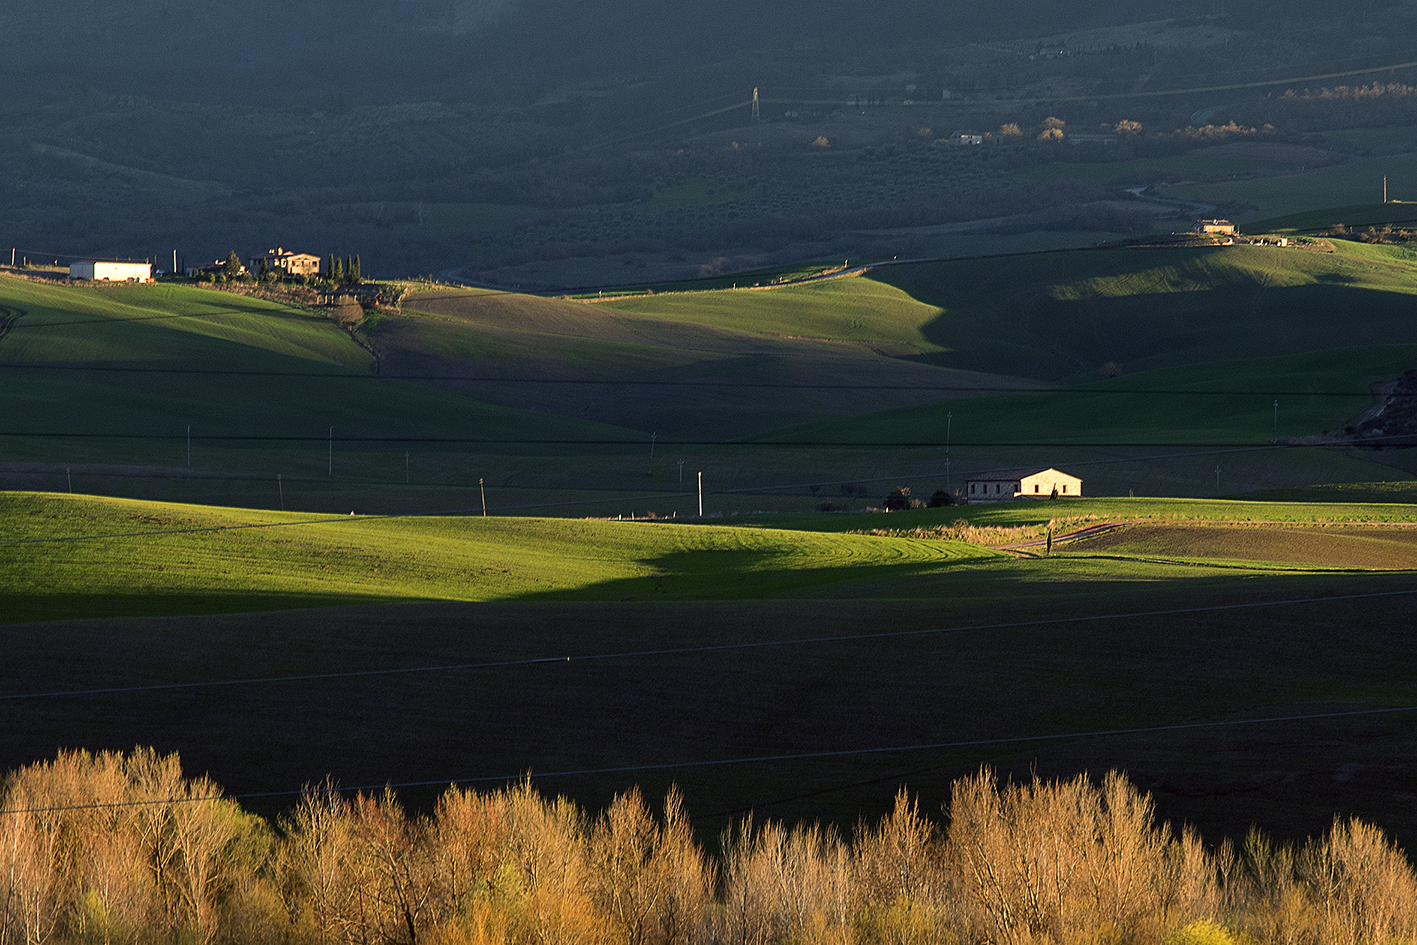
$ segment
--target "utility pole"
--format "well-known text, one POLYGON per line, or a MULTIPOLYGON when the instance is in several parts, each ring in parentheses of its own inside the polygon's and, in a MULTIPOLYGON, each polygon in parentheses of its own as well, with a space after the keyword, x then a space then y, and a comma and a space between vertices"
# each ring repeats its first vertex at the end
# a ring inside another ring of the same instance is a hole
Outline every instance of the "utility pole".
POLYGON ((701 470, 698 474, 698 512, 699 518, 702 518, 704 513, 703 508, 703 497, 702 474, 701 470))
POLYGON ((481 494, 482 510, 483 517, 487 517, 487 508, 485 494, 485 487, 483 478, 479 478, 479 486, 481 494))
POLYGON ((332 476, 332 447, 333 429, 332 425, 329 429, 329 443, 328 466, 328 474, 332 476))
POLYGON ((71 495, 73 493, 72 482, 72 475, 71 468, 66 468, 66 477, 68 484, 68 490, 71 495))
POLYGON ((683 487, 682 481, 683 473, 683 467, 685 460, 681 458, 677 460, 679 479, 679 491, 682 495, 683 487))
POLYGON ((1216 494, 1220 493, 1220 478, 1221 468, 1218 464, 1215 468, 1216 480, 1216 494))
POLYGON ((1277 439, 1277 411, 1278 403, 1277 398, 1274 402, 1274 434, 1277 439))
POLYGON ((191 467, 191 424, 189 423, 186 428, 187 466, 191 467))
POLYGON ((1388 201, 1388 195, 1387 178, 1385 174, 1383 177, 1383 202, 1385 205, 1388 201))
POLYGON ((406 484, 410 482, 409 461, 410 454, 407 450, 405 454, 406 476, 406 484))
POLYGON ((759 89, 755 87, 752 94, 751 113, 752 120, 756 122, 760 119, 760 108, 759 89))
POLYGON ((278 487, 280 499, 280 505, 281 511, 284 511, 283 490, 283 479, 282 474, 278 474, 278 487))
POLYGON ((946 452, 948 456, 950 449, 950 443, 952 427, 952 410, 947 413, 947 429, 946 452))
POLYGON ((651 447, 649 467, 647 475, 652 475, 653 469, 653 463, 655 448, 655 443, 657 436, 657 432, 652 432, 651 439, 651 447))

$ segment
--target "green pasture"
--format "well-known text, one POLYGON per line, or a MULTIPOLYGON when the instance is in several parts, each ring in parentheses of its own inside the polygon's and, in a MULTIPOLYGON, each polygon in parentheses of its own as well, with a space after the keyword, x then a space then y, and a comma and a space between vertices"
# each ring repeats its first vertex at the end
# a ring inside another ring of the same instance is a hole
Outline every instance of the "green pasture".
POLYGON ((354 338, 319 313, 183 286, 58 286, 0 278, 0 307, 21 313, 0 340, 0 396, 7 407, 0 456, 10 489, 63 490, 76 475, 79 489, 155 499, 277 507, 276 476, 290 477, 289 508, 362 512, 469 508, 461 491, 478 484, 523 490, 530 509, 605 499, 554 514, 681 511, 676 462, 706 473, 709 491, 744 490, 714 511, 789 510, 835 500, 836 484, 868 480, 873 503, 889 491, 891 478, 944 472, 939 446, 950 426, 955 473, 1040 462, 1037 444, 1048 443, 1046 464, 1109 462, 1088 476, 1101 492, 1194 495, 1407 477, 1411 456, 1292 449, 1230 461, 1217 488, 1210 460, 1144 458, 1231 443, 1268 449, 1276 441, 1338 429, 1372 403, 1372 384, 1410 369, 1417 353, 1417 324, 1410 316, 1417 264, 1398 248, 1335 242, 1335 252, 1257 247, 1092 250, 882 267, 865 276, 768 289, 667 294, 594 303, 452 288, 415 295, 402 315, 370 320, 354 338), (185 456, 188 424, 193 438, 192 467, 185 456))
POLYGON ((0 343, 0 365, 71 364, 102 366, 122 363, 148 367, 176 367, 272 369, 293 367, 292 361, 305 362, 305 370, 345 371, 367 370, 372 360, 341 329, 319 314, 229 293, 174 284, 59 285, 0 276, 0 306, 22 313, 0 343))
POLYGON ((1217 524, 1385 524, 1417 522, 1417 506, 1389 504, 1317 504, 1184 500, 1104 499, 969 506, 878 515, 744 519, 744 528, 713 524, 471 516, 407 517, 322 516, 40 493, 0 493, 0 594, 7 622, 106 616, 216 613, 403 601, 618 601, 755 600, 779 598, 923 598, 986 593, 990 568, 1007 567, 1017 580, 1058 591, 1065 584, 1124 580, 1158 579, 1168 573, 1147 559, 1120 564, 1081 562, 1031 571, 977 545, 935 539, 862 535, 873 528, 905 532, 966 521, 977 528, 1039 526, 1058 518, 1061 530, 1099 521, 1195 522, 1217 524))
POLYGON ((846 278, 751 292, 725 291, 616 300, 602 304, 612 310, 749 334, 822 340, 880 343, 898 346, 901 353, 933 353, 946 350, 926 336, 923 328, 939 315, 939 310, 894 287, 872 279, 846 278))
POLYGON ((928 356, 931 363, 1047 380, 1092 376, 1110 362, 1126 373, 1154 368, 1325 350, 1333 346, 1335 318, 1342 318, 1344 345, 1370 346, 1417 343, 1417 324, 1410 318, 1417 268, 1401 249, 1337 242, 1334 254, 1305 249, 1250 246, 1079 251, 1018 258, 959 261, 881 268, 870 277, 899 289, 915 303, 935 307, 941 314, 920 326, 920 335, 945 352, 928 356))
POLYGON ((992 557, 992 552, 958 543, 635 522, 489 517, 362 518, 317 516, 36 493, 0 493, 0 592, 8 622, 90 616, 265 610, 339 603, 445 600, 480 601, 520 599, 647 600, 748 599, 809 594, 830 586, 882 579, 992 557))
MULTIPOLYGON (((494 405, 433 387, 375 375, 371 356, 344 331, 322 315, 241 296, 184 286, 56 286, 0 277, 0 306, 20 313, 0 340, 0 397, 5 404, 6 459, 168 465, 184 454, 188 427, 199 447, 240 448, 247 452, 314 453, 315 441, 336 439, 347 453, 371 449, 402 453, 412 445, 485 443, 514 452, 523 440, 587 441, 624 439, 622 428, 494 405)), ((251 461, 242 471, 253 475, 294 470, 251 461)))

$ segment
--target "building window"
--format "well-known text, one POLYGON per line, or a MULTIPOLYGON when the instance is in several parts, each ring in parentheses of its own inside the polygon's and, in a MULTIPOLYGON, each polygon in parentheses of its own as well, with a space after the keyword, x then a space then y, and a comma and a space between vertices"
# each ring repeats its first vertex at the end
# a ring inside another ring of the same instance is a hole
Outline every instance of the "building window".
POLYGON ((1040 484, 1036 483, 1035 484, 1035 494, 1039 493, 1040 491, 1040 484))
POLYGON ((1063 483, 1061 492, 1062 491, 1065 495, 1067 491, 1067 485, 1063 483))

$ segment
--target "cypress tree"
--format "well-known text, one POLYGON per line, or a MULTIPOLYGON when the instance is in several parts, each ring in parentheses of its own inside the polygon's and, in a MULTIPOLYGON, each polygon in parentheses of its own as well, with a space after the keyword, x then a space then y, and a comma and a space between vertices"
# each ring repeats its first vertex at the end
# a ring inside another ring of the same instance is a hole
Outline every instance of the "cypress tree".
POLYGON ((341 284, 344 280, 344 274, 342 262, 338 257, 332 257, 332 264, 331 281, 335 284, 341 284))
POLYGON ((353 258, 350 273, 351 282, 358 284, 361 280, 361 261, 359 255, 355 255, 353 258))

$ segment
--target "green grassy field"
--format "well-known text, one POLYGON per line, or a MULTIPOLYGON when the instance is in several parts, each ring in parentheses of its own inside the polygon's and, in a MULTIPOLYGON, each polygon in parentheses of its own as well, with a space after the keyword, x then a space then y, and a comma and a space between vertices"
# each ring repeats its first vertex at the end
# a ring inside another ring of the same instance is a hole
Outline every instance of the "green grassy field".
MULTIPOLYGON (((1335 808, 1377 819, 1404 843, 1417 827, 1400 794, 1415 736, 1399 715, 1095 736, 1084 734, 1417 704, 1404 637, 1412 611, 1410 572, 1387 575, 1391 556, 1361 561, 1353 548, 1408 534, 1417 506, 1099 499, 764 521, 759 528, 560 520, 327 518, 41 494, 5 495, 0 542, 109 535, 80 541, 0 544, 5 653, 0 684, 13 701, 0 724, 0 752, 10 765, 49 755, 56 745, 174 748, 236 793, 292 790, 330 774, 345 786, 432 781, 401 793, 421 807, 451 778, 503 779, 531 770, 542 788, 595 804, 635 783, 655 798, 677 782, 702 835, 712 837, 734 811, 849 824, 907 783, 929 807, 943 801, 951 779, 986 762, 1015 775, 1123 768, 1156 793, 1162 816, 1188 820, 1216 838, 1257 823, 1286 837, 1324 829, 1335 808), (864 526, 929 527, 965 516, 977 526, 1035 525, 1061 513, 1151 523, 1030 560, 945 541, 846 534, 864 526), (1295 563, 1287 529, 1313 541, 1295 563), (83 692, 17 700, 26 693, 83 692), (1265 549, 1289 555, 1280 568, 1265 549)), ((291 802, 279 792, 250 803, 275 814, 291 802)))
POLYGON ((660 523, 490 517, 363 518, 296 515, 61 495, 0 493, 0 592, 7 622, 125 614, 183 614, 409 600, 483 601, 564 597, 583 600, 751 599, 812 593, 820 587, 883 580, 993 556, 992 552, 959 543, 793 533, 660 523))
MULTIPOLYGON (((147 498, 279 507, 276 476, 290 477, 290 507, 311 511, 407 511, 469 508, 477 484, 521 491, 513 505, 580 510, 669 514, 682 508, 679 463, 725 497, 718 512, 811 508, 853 481, 883 493, 901 476, 928 490, 943 487, 943 426, 952 412, 953 475, 1003 466, 1087 464, 1096 490, 1213 496, 1211 468, 1165 453, 1233 443, 1263 445, 1338 428, 1372 404, 1371 385, 1409 368, 1417 338, 1410 315, 1415 265, 1401 250, 1340 242, 1335 253, 1258 247, 1079 251, 879 268, 866 276, 772 289, 659 294, 596 304, 472 290, 426 290, 401 314, 370 319, 354 337, 317 313, 195 288, 167 286, 82 287, 0 279, 0 307, 20 313, 0 340, 0 393, 9 408, 0 462, 12 488, 101 491, 147 498), (1334 314, 1343 317, 1345 348, 1334 352, 1334 314), (193 434, 193 466, 187 467, 187 425, 193 434)), ((1409 478, 1413 456, 1292 449, 1279 455, 1228 460, 1223 492, 1409 478)))

